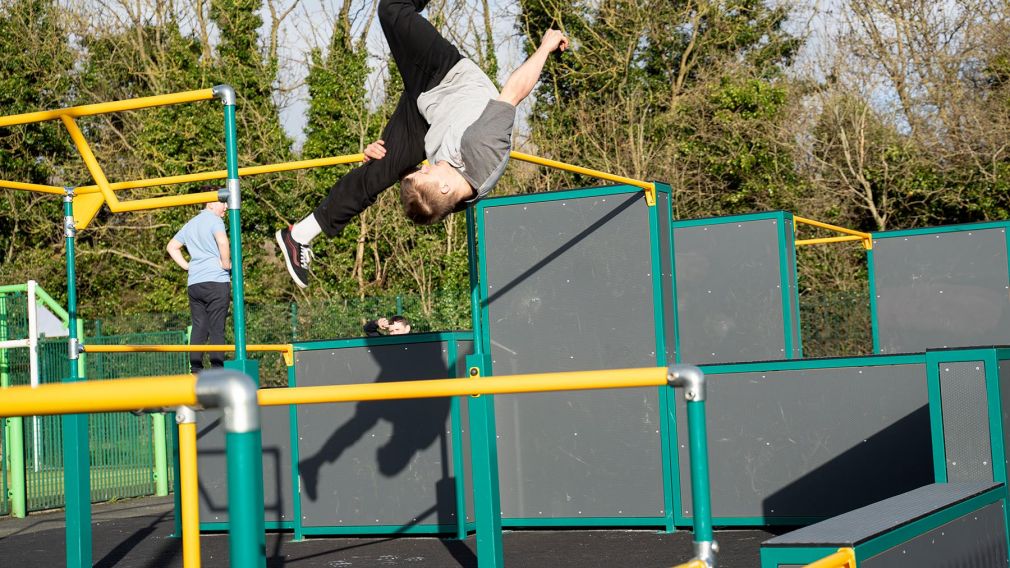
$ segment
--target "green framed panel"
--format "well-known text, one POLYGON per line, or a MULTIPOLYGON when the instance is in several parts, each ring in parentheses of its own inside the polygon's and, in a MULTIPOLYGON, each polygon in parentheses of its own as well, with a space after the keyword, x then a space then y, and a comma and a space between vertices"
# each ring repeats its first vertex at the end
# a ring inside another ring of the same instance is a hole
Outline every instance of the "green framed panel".
MULTIPOLYGON (((672 247, 669 186, 659 184, 656 207, 646 207, 641 189, 622 185, 486 199, 476 203, 478 297, 475 313, 480 313, 483 324, 480 336, 483 352, 492 355, 484 374, 539 372, 660 365, 675 357, 676 316, 672 308, 673 255, 663 253, 672 247), (536 312, 536 301, 563 319, 577 313, 583 316, 630 303, 635 305, 624 316, 572 323, 568 329, 588 335, 578 337, 549 331, 536 312), (593 263, 605 258, 638 262, 634 269, 618 271, 637 280, 624 299, 601 292, 617 268, 593 263), (596 342, 595 330, 628 318, 639 324, 632 340, 621 330, 610 334, 608 340, 596 342), (590 298, 599 296, 594 308, 558 307, 571 298, 590 298), (579 248, 626 246, 622 254, 582 253, 579 248), (567 353, 553 361, 551 354, 530 355, 539 343, 567 353), (517 322, 511 332, 502 319, 528 312, 534 323, 517 322), (588 292, 582 288, 591 280, 604 285, 588 292), (509 308, 517 298, 526 302, 526 308, 509 308), (521 290, 510 297, 503 289, 521 290)), ((559 393, 495 398, 504 525, 550 527, 575 526, 648 526, 673 530, 672 502, 675 485, 672 462, 664 458, 674 443, 665 420, 657 420, 648 445, 657 448, 621 463, 633 463, 636 471, 625 478, 648 477, 645 486, 656 494, 648 500, 651 506, 615 506, 621 492, 643 491, 643 483, 624 481, 609 492, 590 488, 606 476, 548 473, 558 457, 585 451, 595 441, 611 442, 625 434, 635 437, 617 415, 645 406, 659 418, 670 413, 669 394, 666 388, 610 393, 559 393), (550 491, 549 487, 528 477, 536 471, 544 480, 565 481, 574 496, 569 506, 530 496, 532 490, 550 491), (549 443, 540 435, 540 450, 528 450, 537 444, 517 443, 525 433, 550 432, 557 434, 549 443), (556 419, 566 425, 558 428, 532 424, 533 419, 556 419), (592 429, 601 427, 600 416, 608 416, 607 435, 592 429), (585 497, 609 494, 607 505, 585 497), (626 397, 619 403, 603 403, 607 396, 626 397), (574 409, 572 416, 561 418, 565 408, 574 409), (611 410, 588 410, 601 403, 611 410), (514 456, 520 448, 533 455, 514 456), (543 509, 544 518, 529 516, 543 509)))
MULTIPOLYGON (((844 511, 850 503, 866 504, 933 480, 925 354, 835 358, 712 365, 701 366, 706 375, 711 404, 707 420, 712 477, 713 523, 717 526, 785 526, 810 524, 844 511), (865 460, 878 460, 876 474, 861 469, 865 460), (837 483, 828 500, 821 488, 837 483), (873 481, 877 476, 890 482, 873 481), (914 475, 908 469, 915 463, 914 475)), ((684 404, 678 401, 676 418, 669 421, 680 451, 671 455, 679 482, 675 500, 676 526, 691 526, 693 513, 685 487, 685 433, 679 430, 684 419, 684 404)))
POLYGON ((434 332, 418 333, 396 336, 372 337, 318 340, 292 343, 294 352, 325 350, 390 345, 399 345, 417 343, 427 343, 440 341, 465 340, 473 340, 473 334, 469 331, 445 331, 441 332, 434 332))
POLYGON ((800 335, 798 287, 793 238, 793 217, 789 212, 777 211, 765 213, 675 221, 672 226, 676 268, 673 297, 677 303, 677 355, 680 362, 695 364, 791 359, 802 357, 802 343, 800 335))
POLYGON ((1010 263, 1010 221, 980 223, 876 233, 872 234, 874 249, 868 252, 868 281, 870 293, 871 323, 875 353, 919 352, 934 349, 997 345, 1010 342, 1010 263))

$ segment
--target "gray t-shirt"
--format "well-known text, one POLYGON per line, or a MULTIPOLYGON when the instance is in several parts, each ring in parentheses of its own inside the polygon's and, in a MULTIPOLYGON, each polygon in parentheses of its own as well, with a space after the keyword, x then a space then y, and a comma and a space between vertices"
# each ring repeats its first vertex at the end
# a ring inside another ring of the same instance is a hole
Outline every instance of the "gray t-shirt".
POLYGON ((173 238, 185 246, 190 256, 187 286, 207 282, 217 282, 230 283, 230 274, 221 267, 221 257, 214 234, 219 233, 227 234, 222 219, 213 213, 205 209, 185 224, 173 238))
POLYGON ((509 159, 516 108, 509 103, 497 100, 499 94, 493 83, 473 61, 464 58, 454 65, 438 85, 420 95, 417 102, 419 110, 430 126, 425 138, 425 150, 429 162, 446 161, 456 168, 477 192, 476 200, 490 192, 502 175, 509 159))

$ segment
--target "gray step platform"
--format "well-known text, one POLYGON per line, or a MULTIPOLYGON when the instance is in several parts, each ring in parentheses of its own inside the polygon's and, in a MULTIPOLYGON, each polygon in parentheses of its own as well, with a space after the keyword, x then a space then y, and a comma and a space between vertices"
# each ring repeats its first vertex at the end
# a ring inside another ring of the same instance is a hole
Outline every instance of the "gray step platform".
POLYGON ((1008 551, 1006 523, 1006 491, 1002 483, 980 482, 932 484, 852 511, 769 540, 762 544, 762 568, 790 568, 805 565, 844 548, 854 548, 859 568, 923 567, 934 566, 952 567, 967 566, 1008 567, 1008 551))

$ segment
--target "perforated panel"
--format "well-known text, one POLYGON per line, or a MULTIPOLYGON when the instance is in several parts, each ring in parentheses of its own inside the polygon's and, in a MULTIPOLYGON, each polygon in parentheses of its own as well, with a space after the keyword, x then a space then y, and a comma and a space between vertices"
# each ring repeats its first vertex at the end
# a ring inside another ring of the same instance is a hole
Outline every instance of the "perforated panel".
POLYGON ((886 232, 874 236, 874 286, 876 297, 875 319, 878 331, 880 353, 912 353, 937 348, 1010 344, 1010 289, 1005 228, 985 229, 889 237, 886 232))
POLYGON ((787 328, 784 317, 790 308, 783 309, 783 277, 779 223, 776 218, 736 222, 718 222, 702 225, 674 226, 676 288, 681 362, 696 364, 786 359, 793 355, 785 351, 785 335, 787 328))
POLYGON ((988 398, 985 382, 985 365, 983 361, 972 362, 940 363, 939 372, 947 472, 948 481, 993 481, 990 436, 988 421, 988 398))

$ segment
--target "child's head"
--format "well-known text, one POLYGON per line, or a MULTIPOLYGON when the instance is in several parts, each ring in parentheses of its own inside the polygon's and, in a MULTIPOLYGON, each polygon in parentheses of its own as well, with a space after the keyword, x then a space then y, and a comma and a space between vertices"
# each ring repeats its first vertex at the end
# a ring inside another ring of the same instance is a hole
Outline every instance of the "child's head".
POLYGON ((400 179, 400 197, 406 216, 416 223, 424 225, 435 223, 454 211, 460 203, 473 197, 474 191, 460 173, 447 162, 441 161, 434 165, 425 165, 400 179))

